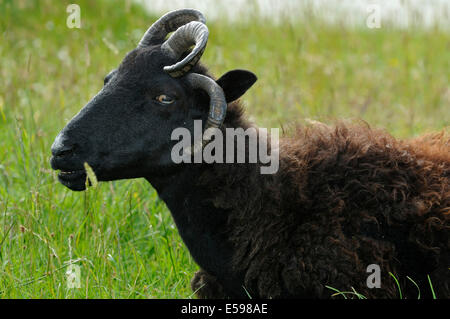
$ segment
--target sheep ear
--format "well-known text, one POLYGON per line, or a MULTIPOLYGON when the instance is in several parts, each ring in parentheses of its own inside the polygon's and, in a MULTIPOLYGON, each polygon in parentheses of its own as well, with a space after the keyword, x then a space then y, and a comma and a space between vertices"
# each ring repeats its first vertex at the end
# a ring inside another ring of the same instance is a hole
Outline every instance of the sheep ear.
POLYGON ((222 76, 216 81, 222 88, 225 94, 226 102, 229 103, 239 98, 256 82, 257 78, 255 74, 249 71, 245 70, 233 70, 226 73, 222 76))

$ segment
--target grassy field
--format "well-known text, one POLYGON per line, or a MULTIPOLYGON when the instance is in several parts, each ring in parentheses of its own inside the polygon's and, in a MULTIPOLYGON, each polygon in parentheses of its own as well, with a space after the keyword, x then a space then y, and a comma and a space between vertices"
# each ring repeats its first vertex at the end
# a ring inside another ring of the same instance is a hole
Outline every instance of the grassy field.
MULTIPOLYGON (((49 168, 50 146, 61 128, 101 88, 104 75, 117 66, 126 53, 134 48, 145 30, 157 17, 148 16, 140 7, 128 1, 76 1, 81 7, 82 29, 69 29, 66 25, 68 1, 0 1, 0 298, 192 298, 189 281, 197 267, 184 247, 166 207, 146 181, 138 180, 104 183, 83 193, 71 192, 57 182, 56 174, 49 168), (81 272, 81 289, 67 289, 66 271, 71 264, 79 265, 81 272)), ((351 29, 340 26, 327 26, 317 17, 296 25, 284 24, 275 26, 265 20, 233 25, 223 22, 209 23, 210 39, 203 60, 217 76, 233 68, 245 68, 257 73, 259 80, 243 99, 252 118, 262 127, 278 127, 309 119, 331 122, 335 118, 361 118, 374 127, 384 127, 395 136, 404 138, 447 127, 450 122, 450 34, 438 29, 423 30, 414 27, 400 31, 385 25, 380 29, 351 29)))

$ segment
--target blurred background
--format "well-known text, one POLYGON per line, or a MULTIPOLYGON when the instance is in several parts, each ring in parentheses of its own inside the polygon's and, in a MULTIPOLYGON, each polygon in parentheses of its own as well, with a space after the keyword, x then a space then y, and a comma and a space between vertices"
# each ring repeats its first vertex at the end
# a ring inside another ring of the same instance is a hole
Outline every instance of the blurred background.
POLYGON ((194 7, 206 14, 210 20, 225 22, 234 22, 266 19, 281 25, 286 22, 297 23, 302 20, 307 23, 311 15, 320 17, 324 23, 341 24, 348 26, 365 27, 365 19, 368 15, 370 7, 374 5, 379 6, 382 14, 383 22, 398 27, 406 28, 412 25, 418 25, 422 27, 431 27, 438 25, 449 29, 449 0, 320 0, 230 0, 226 2, 220 2, 212 0, 175 0, 171 1, 157 0, 136 0, 150 12, 161 13, 171 10, 174 6, 179 7, 194 7))
POLYGON ((188 298, 192 296, 188 281, 197 268, 180 239, 167 209, 147 182, 140 180, 104 183, 83 193, 74 193, 60 185, 49 165, 50 147, 60 129, 102 86, 104 76, 119 64, 127 52, 134 48, 145 31, 162 13, 182 7, 194 7, 206 13, 211 38, 202 60, 217 77, 234 68, 248 69, 257 74, 259 80, 242 99, 249 116, 261 127, 285 127, 312 120, 330 123, 336 118, 361 119, 373 127, 384 128, 397 138, 410 138, 426 132, 445 129, 450 124, 450 38, 449 1, 351 0, 322 1, 258 0, 248 1, 176 0, 96 1, 0 0, 0 298, 188 298), (66 271, 71 264, 80 266, 81 288, 68 288, 66 271), (67 6, 72 3, 79 4, 81 28, 69 28, 67 6))

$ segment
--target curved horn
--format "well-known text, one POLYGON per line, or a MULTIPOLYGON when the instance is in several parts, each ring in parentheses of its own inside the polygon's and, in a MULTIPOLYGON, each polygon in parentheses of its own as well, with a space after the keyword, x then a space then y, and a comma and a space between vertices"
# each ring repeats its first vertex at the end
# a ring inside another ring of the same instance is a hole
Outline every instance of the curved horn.
MULTIPOLYGON (((200 74, 194 73, 190 73, 186 75, 187 82, 194 88, 204 90, 209 95, 210 99, 210 105, 207 122, 204 129, 205 133, 211 133, 211 130, 206 132, 207 129, 212 128, 218 128, 222 125, 226 115, 227 108, 227 104, 224 93, 221 87, 212 79, 206 76, 200 74)), ((204 134, 202 140, 195 143, 192 149, 193 153, 197 152, 199 150, 210 140, 211 136, 204 134)))
POLYGON ((145 47, 151 45, 162 43, 167 35, 167 34, 176 30, 180 27, 192 21, 198 21, 206 24, 206 20, 202 13, 197 10, 193 9, 181 9, 179 10, 171 11, 163 16, 154 23, 146 32, 140 41, 137 47, 145 47))
POLYGON ((179 77, 185 74, 196 65, 196 64, 201 57, 205 49, 208 40, 209 32, 207 26, 201 22, 193 21, 177 29, 161 46, 161 50, 177 61, 183 53, 187 51, 192 45, 195 45, 194 49, 181 61, 169 66, 165 66, 163 69, 173 77, 179 77))
POLYGON ((212 79, 206 76, 200 74, 194 73, 190 73, 186 75, 187 82, 194 88, 204 90, 209 95, 210 99, 210 107, 207 122, 205 126, 205 130, 212 127, 218 128, 222 125, 226 115, 227 108, 227 104, 224 93, 221 87, 212 79))

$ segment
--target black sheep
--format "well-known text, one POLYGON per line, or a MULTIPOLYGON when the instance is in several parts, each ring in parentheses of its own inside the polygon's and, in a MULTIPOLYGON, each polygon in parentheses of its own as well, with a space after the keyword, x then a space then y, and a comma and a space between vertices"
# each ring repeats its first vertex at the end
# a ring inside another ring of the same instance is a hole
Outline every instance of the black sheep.
MULTIPOLYGON (((144 177, 153 185, 170 210, 180 233, 192 256, 201 268, 192 281, 192 287, 199 297, 212 298, 327 298, 334 294, 327 286, 343 291, 355 290, 367 297, 380 298, 398 297, 398 288, 390 273, 398 278, 404 297, 417 297, 417 288, 406 276, 415 280, 423 296, 432 296, 428 276, 438 297, 450 297, 450 149, 448 136, 444 132, 409 141, 399 141, 382 131, 370 129, 367 125, 339 123, 332 127, 321 124, 298 128, 294 135, 282 138, 272 152, 279 150, 279 170, 274 174, 261 174, 262 162, 230 163, 175 163, 170 155, 175 143, 170 136, 176 128, 183 127, 193 133, 195 120, 201 120, 205 127, 224 131, 228 128, 251 128, 237 99, 257 80, 251 72, 239 70, 229 72, 216 81, 198 61, 205 48, 208 35, 203 14, 191 9, 171 12, 160 19, 147 31, 137 48, 129 53, 119 67, 105 78, 105 86, 58 135, 52 147, 52 168, 61 171, 58 176, 61 182, 72 190, 84 190, 86 177, 83 162, 89 163, 100 181, 144 177), (381 271, 380 288, 367 288, 367 266, 377 264, 381 271), (176 31, 166 40, 167 32, 176 31)), ((192 148, 193 154, 208 143, 206 138, 192 148)), ((250 148, 245 148, 245 159, 249 157, 250 148)))

